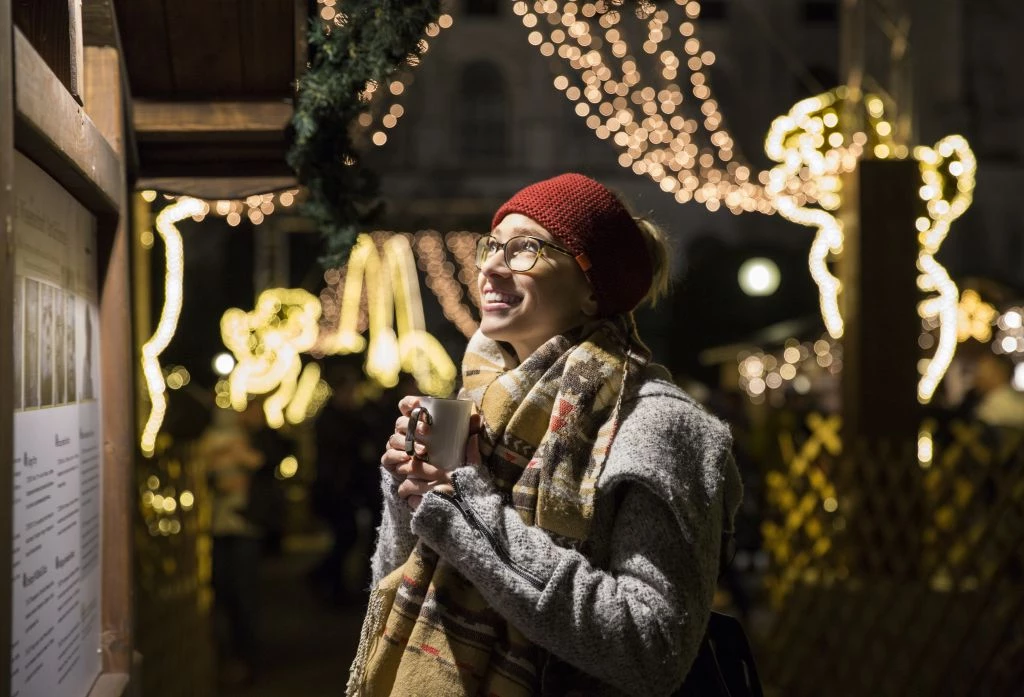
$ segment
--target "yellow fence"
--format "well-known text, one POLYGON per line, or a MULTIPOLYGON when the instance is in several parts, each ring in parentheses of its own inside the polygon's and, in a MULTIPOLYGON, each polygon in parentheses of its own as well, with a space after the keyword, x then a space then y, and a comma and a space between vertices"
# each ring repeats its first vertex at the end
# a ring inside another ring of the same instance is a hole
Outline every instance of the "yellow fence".
POLYGON ((988 429, 979 424, 954 423, 940 433, 923 432, 921 442, 884 450, 861 442, 845 451, 839 438, 839 417, 810 416, 800 434, 782 434, 783 469, 767 474, 762 533, 771 561, 766 580, 773 615, 767 632, 759 638, 761 671, 771 693, 787 696, 1024 695, 1024 442, 1023 433, 988 429))

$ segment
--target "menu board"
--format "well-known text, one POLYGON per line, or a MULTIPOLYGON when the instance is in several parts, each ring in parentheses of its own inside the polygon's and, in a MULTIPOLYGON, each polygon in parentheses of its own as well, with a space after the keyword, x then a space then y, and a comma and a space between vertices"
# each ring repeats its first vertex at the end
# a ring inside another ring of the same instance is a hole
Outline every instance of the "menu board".
POLYGON ((101 445, 98 372, 99 342, 95 219, 77 200, 31 161, 17 153, 15 165, 14 382, 13 523, 11 697, 85 697, 101 669, 100 638, 101 445))

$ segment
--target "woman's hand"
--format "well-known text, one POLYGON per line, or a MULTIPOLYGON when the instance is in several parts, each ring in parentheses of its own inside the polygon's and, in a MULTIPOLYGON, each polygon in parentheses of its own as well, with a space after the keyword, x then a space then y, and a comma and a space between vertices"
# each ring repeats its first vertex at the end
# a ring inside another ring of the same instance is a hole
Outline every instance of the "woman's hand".
MULTIPOLYGON (((400 485, 407 476, 396 471, 398 467, 412 460, 405 450, 405 444, 410 412, 420 403, 420 398, 416 396, 408 396, 401 399, 398 406, 401 414, 395 424, 395 430, 388 438, 384 452, 381 458, 381 465, 392 477, 400 485)), ((423 455, 426 450, 424 445, 417 443, 415 448, 417 453, 423 455)), ((424 434, 426 426, 422 419, 418 425, 417 433, 424 434)))
MULTIPOLYGON (((426 462, 427 446, 418 440, 414 446, 416 456, 407 455, 405 447, 410 412, 420 404, 420 396, 406 396, 399 403, 400 417, 396 420, 395 431, 388 439, 385 451, 381 459, 381 464, 399 485, 398 493, 414 511, 418 506, 424 495, 433 489, 451 493, 451 483, 447 472, 426 462)), ((420 437, 429 433, 429 425, 423 420, 418 420, 417 433, 420 437)))

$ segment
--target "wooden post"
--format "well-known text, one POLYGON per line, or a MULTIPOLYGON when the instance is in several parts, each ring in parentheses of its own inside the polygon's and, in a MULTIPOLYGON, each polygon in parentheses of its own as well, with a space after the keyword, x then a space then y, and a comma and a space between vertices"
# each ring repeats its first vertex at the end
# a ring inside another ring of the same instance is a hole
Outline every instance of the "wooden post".
MULTIPOLYGON (((133 402, 133 357, 130 314, 131 298, 127 216, 121 215, 114 230, 106 265, 100 278, 100 330, 104 340, 101 359, 102 425, 104 437, 103 496, 102 609, 104 672, 128 675, 131 671, 132 627, 132 519, 134 480, 133 462, 135 434, 132 410, 125 407, 133 402)), ((85 49, 85 106, 93 121, 117 154, 123 158, 124 122, 119 53, 116 48, 91 46, 85 49)), ((122 191, 118 208, 127 211, 127 191, 122 191)))
POLYGON ((920 296, 916 285, 918 245, 914 219, 918 216, 920 177, 917 161, 863 160, 845 188, 851 206, 844 220, 846 232, 841 270, 845 324, 843 381, 844 444, 851 448, 856 441, 866 439, 875 446, 884 441, 899 449, 916 440, 920 414, 917 396, 920 321, 916 307, 920 296))
POLYGON ((14 450, 13 435, 14 406, 12 385, 14 372, 13 345, 14 307, 6 299, 12 297, 14 284, 14 198, 12 194, 14 179, 14 102, 13 33, 11 0, 0 0, 0 297, 6 300, 0 303, 0 384, 6 387, 0 391, 0 468, 0 660, 3 664, 0 674, 0 697, 7 697, 10 693, 10 664, 12 631, 11 592, 12 566, 13 454, 14 450))

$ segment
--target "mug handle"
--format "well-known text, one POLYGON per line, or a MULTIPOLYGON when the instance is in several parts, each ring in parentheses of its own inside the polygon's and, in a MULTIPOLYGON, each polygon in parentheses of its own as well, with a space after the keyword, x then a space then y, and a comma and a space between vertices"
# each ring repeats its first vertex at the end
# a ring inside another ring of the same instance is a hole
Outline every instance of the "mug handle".
POLYGON ((406 453, 411 457, 415 457, 415 435, 419 420, 422 416, 427 426, 432 425, 432 417, 425 407, 417 406, 411 411, 406 435, 405 448, 406 453))

